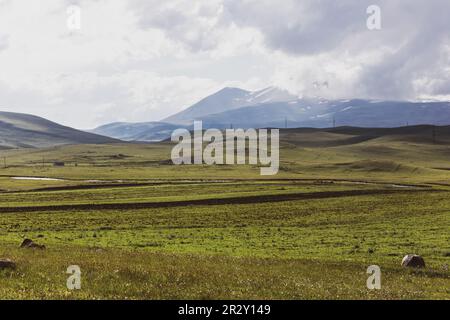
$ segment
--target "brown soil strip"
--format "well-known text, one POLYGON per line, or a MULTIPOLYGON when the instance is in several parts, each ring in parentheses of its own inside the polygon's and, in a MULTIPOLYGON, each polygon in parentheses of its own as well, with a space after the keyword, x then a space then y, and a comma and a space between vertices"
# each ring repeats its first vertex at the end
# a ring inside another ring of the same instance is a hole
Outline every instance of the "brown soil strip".
MULTIPOLYGON (((198 179, 168 180, 154 181, 148 182, 136 180, 132 182, 100 183, 87 184, 69 185, 63 186, 45 187, 26 190, 8 191, 0 190, 0 192, 7 193, 19 193, 40 192, 63 191, 83 190, 109 188, 138 187, 148 186, 186 184, 185 185, 203 183, 222 183, 245 182, 249 183, 254 182, 267 182, 267 184, 277 182, 281 183, 290 182, 310 182, 314 184, 350 183, 351 184, 369 184, 387 186, 398 185, 398 186, 414 188, 431 188, 430 184, 409 184, 389 182, 368 181, 358 180, 334 179, 319 179, 297 178, 283 178, 281 179, 209 179, 198 179)), ((76 182, 76 180, 66 180, 72 182, 76 182)))
MULTIPOLYGON (((265 195, 241 197, 235 197, 215 199, 202 199, 178 201, 156 202, 130 203, 105 203, 60 205, 42 206, 12 207, 0 207, 0 213, 9 213, 22 212, 24 213, 33 212, 64 211, 87 210, 128 210, 152 208, 162 208, 188 206, 218 205, 237 204, 245 204, 303 200, 333 198, 370 195, 381 195, 402 194, 422 192, 425 190, 356 190, 336 191, 286 194, 272 195, 265 195)), ((441 192, 438 190, 426 190, 426 192, 441 192)))

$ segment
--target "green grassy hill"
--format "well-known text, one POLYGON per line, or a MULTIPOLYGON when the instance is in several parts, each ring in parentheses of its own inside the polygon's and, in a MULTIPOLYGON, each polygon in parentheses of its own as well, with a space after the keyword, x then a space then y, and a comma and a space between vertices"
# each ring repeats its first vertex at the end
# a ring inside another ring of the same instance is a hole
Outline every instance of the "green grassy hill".
POLYGON ((113 143, 119 141, 114 139, 69 128, 36 116, 26 114, 6 112, 0 112, 0 149, 19 148, 43 148, 58 145, 70 144, 103 143, 113 143))
POLYGON ((0 170, 0 257, 13 259, 19 265, 15 271, 0 271, 0 298, 79 299, 109 298, 146 299, 430 299, 447 299, 450 295, 450 238, 450 178, 448 128, 435 128, 439 135, 432 141, 430 127, 383 129, 338 128, 330 129, 281 129, 280 171, 278 175, 262 177, 258 167, 253 165, 193 165, 173 166, 170 161, 171 143, 139 144, 126 143, 58 146, 44 149, 2 150, 0 156, 6 160, 0 170), (67 265, 79 264, 83 274, 82 291, 68 291, 65 286, 67 265), (367 266, 377 264, 382 269, 382 290, 371 291, 366 288, 367 266), (403 256, 412 253, 422 254, 428 266, 422 270, 407 270, 399 266, 403 256), (25 237, 47 246, 43 252, 17 248, 25 237), (52 163, 57 160, 66 162, 66 167, 53 167, 52 163), (29 177, 55 178, 38 180, 29 177))
POLYGON ((380 142, 385 141, 393 141, 438 144, 450 144, 450 126, 438 126, 422 125, 420 126, 413 126, 394 128, 368 128, 346 127, 341 127, 325 129, 304 128, 292 129, 281 129, 282 140, 293 143, 299 146, 318 147, 326 147, 356 144, 372 140, 376 140, 380 142))

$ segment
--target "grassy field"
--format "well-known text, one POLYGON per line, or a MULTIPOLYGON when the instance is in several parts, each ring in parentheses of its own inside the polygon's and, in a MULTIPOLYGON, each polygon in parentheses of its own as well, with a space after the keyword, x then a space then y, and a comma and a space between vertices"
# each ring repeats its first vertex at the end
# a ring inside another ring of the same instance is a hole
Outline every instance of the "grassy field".
POLYGON ((280 155, 281 165, 278 176, 261 177, 257 166, 174 166, 169 163, 171 145, 167 143, 151 144, 78 145, 42 149, 5 150, 0 155, 6 165, 0 171, 0 258, 8 258, 17 262, 17 269, 0 271, 0 299, 94 299, 98 298, 129 299, 395 299, 450 299, 450 166, 448 162, 450 147, 446 140, 438 143, 408 136, 390 136, 358 140, 347 133, 312 134, 290 130, 282 134, 280 155), (382 289, 373 291, 366 288, 367 266, 376 264, 382 268, 382 289), (408 270, 399 266, 403 256, 410 253, 422 254, 428 266, 422 270, 408 270), (82 290, 70 291, 66 287, 68 265, 79 265, 82 271, 82 290), (24 237, 46 245, 46 250, 18 249, 24 237), (52 167, 54 161, 65 161, 66 167, 52 167), (23 177, 45 177, 59 180, 31 180, 23 177), (349 137, 357 141, 348 144, 349 137))

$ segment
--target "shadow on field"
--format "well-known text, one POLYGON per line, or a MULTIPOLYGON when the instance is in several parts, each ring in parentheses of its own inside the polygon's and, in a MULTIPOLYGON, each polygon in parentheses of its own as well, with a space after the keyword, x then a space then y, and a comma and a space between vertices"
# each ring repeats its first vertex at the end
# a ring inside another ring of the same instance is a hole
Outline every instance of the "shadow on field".
MULTIPOLYGON (((241 204, 261 203, 300 200, 304 200, 345 197, 373 195, 382 195, 401 194, 422 192, 425 190, 383 190, 376 189, 372 190, 356 190, 334 191, 303 193, 298 193, 271 195, 263 195, 240 197, 234 197, 210 199, 200 199, 177 201, 153 202, 131 203, 108 203, 86 204, 55 205, 45 206, 4 207, 0 207, 0 213, 29 212, 52 211, 87 210, 127 210, 132 209, 161 208, 187 206, 214 205, 241 204)), ((440 192, 440 190, 427 190, 427 192, 440 192)))

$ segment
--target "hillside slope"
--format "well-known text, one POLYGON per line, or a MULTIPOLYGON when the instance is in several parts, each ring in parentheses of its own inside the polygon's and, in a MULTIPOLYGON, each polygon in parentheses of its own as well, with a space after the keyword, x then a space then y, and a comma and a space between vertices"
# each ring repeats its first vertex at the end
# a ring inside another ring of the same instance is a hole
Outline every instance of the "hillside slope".
POLYGON ((107 124, 99 127, 91 131, 91 132, 102 135, 126 141, 160 141, 165 139, 170 136, 173 131, 181 126, 162 122, 149 122, 137 123, 117 122, 115 123, 107 124))
POLYGON ((159 122, 135 123, 114 123, 105 125, 91 131, 92 132, 129 141, 161 141, 169 138, 172 131, 177 128, 192 128, 193 121, 198 120, 203 121, 203 128, 260 128, 264 127, 295 128, 307 127, 316 128, 327 128, 341 126, 383 128, 424 125, 436 125, 443 126, 450 125, 450 102, 422 102, 400 101, 385 101, 358 99, 344 100, 329 100, 321 98, 299 98, 282 89, 271 87, 258 91, 249 91, 237 88, 225 88, 203 99, 186 109, 159 122))
POLYGON ((37 116, 26 114, 6 112, 0 112, 0 148, 4 149, 15 148, 27 148, 48 147, 67 144, 101 144, 119 142, 116 139, 85 132, 61 125, 37 116))
POLYGON ((395 127, 409 125, 431 124, 436 125, 450 125, 450 102, 407 102, 362 100, 358 99, 352 100, 338 100, 334 101, 320 100, 300 99, 296 101, 264 103, 208 115, 201 118, 206 126, 227 127, 231 124, 235 127, 286 127, 307 127, 324 128, 333 126, 376 127, 395 127))
POLYGON ((331 147, 349 145, 356 145, 365 142, 387 143, 394 142, 423 144, 438 145, 450 145, 450 126, 416 125, 418 126, 412 126, 389 128, 373 128, 353 127, 345 126, 341 127, 320 129, 316 128, 304 128, 280 129, 280 140, 297 146, 306 147, 331 147))
POLYGON ((200 120, 209 115, 233 110, 247 106, 265 103, 283 102, 295 100, 297 97, 292 95, 288 92, 274 87, 270 87, 256 91, 248 91, 237 88, 229 88, 227 87, 203 99, 197 103, 182 111, 163 120, 165 122, 188 125, 192 123, 193 120, 200 120))

